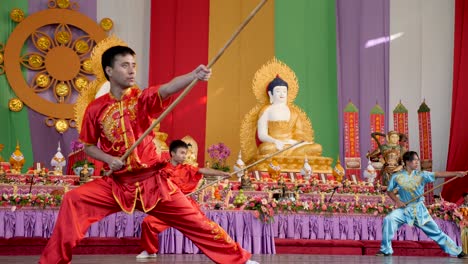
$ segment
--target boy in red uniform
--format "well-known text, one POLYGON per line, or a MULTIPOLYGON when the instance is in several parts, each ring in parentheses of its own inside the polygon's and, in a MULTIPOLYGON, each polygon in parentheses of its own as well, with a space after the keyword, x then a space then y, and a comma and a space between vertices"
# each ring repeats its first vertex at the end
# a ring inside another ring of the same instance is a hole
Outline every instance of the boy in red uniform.
MULTIPOLYGON (((187 194, 195 191, 203 175, 216 176, 230 176, 229 173, 209 168, 199 168, 188 164, 184 164, 187 155, 188 145, 183 140, 176 140, 170 143, 169 149, 171 160, 163 170, 170 176, 170 180, 176 185, 178 186, 182 193, 187 194)), ((144 250, 136 257, 137 259, 152 258, 157 256, 159 242, 158 241, 158 234, 160 233, 169 227, 164 221, 152 216, 146 216, 142 223, 141 243, 144 250)), ((199 210, 197 202, 190 197, 188 197, 194 207, 199 210)))

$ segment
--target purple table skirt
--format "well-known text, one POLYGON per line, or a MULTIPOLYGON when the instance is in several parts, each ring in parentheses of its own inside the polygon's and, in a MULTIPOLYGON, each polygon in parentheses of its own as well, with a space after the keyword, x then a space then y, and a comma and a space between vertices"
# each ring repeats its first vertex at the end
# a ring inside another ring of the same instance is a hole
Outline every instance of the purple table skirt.
MULTIPOLYGON (((268 224, 262 223, 255 218, 252 212, 246 211, 207 211, 206 215, 211 219, 221 225, 231 237, 247 250, 255 254, 275 254, 274 238, 310 239, 381 240, 382 217, 366 215, 346 215, 286 214, 276 215, 274 223, 268 224)), ((0 208, 0 238, 23 237, 50 237, 54 226, 58 211, 51 209, 44 210, 23 208, 12 212, 9 208, 0 208)), ((91 226, 86 236, 91 237, 141 237, 141 222, 146 215, 138 211, 131 215, 120 212, 109 216, 91 226)), ((172 228, 160 233, 160 253, 199 253, 198 248, 178 231, 172 228)), ((395 240, 429 241, 430 239, 419 229, 405 225, 397 231, 395 240)), ((436 219, 438 226, 459 245, 461 244, 460 229, 455 223, 436 219)))
MULTIPOLYGON (((382 240, 382 227, 383 217, 367 215, 350 215, 336 214, 330 215, 302 214, 298 214, 276 215, 273 224, 273 234, 275 238, 308 239, 358 240, 382 240)), ((418 241, 432 241, 419 228, 403 225, 397 232, 393 240, 418 241)), ((459 245, 461 245, 460 230, 458 226, 454 222, 435 219, 435 221, 442 231, 454 240, 459 245)))
MULTIPOLYGON (((245 249, 254 254, 275 254, 275 249, 273 233, 271 224, 265 224, 257 220, 251 211, 207 211, 206 215, 225 229, 228 234, 245 249)), ((23 208, 12 212, 9 208, 0 208, 0 237, 4 238, 19 237, 50 237, 59 211, 50 209, 44 210, 23 208)), ((86 237, 141 237, 141 223, 146 214, 138 211, 131 215, 121 212, 110 215, 98 222, 91 225, 87 233, 86 237)), ((200 251, 193 243, 174 228, 170 228, 159 235, 161 253, 199 253, 200 251)))

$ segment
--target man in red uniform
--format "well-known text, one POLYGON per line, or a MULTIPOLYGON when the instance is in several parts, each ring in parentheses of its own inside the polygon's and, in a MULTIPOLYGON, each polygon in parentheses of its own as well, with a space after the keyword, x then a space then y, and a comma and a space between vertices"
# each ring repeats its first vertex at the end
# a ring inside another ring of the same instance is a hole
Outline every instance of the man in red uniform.
MULTIPOLYGON (((209 168, 199 168, 188 164, 184 164, 187 155, 188 145, 183 140, 176 140, 170 143, 169 149, 171 160, 163 170, 170 176, 170 180, 176 185, 178 186, 182 193, 187 194, 195 191, 201 178, 205 175, 214 176, 230 176, 229 173, 209 168)), ((157 235, 169 227, 165 222, 153 216, 146 216, 142 223, 141 243, 144 250, 136 257, 137 259, 152 258, 156 257, 157 255, 159 243, 157 235)), ((191 198, 188 198, 192 203, 195 208, 199 210, 197 202, 191 198)))
POLYGON ((87 108, 84 115, 80 138, 85 144, 85 150, 88 155, 104 162, 106 167, 115 172, 110 176, 95 180, 70 191, 64 195, 53 233, 38 263, 46 264, 71 263, 72 250, 83 237, 90 225, 108 215, 122 210, 130 214, 137 209, 155 217, 176 228, 195 243, 210 259, 217 263, 257 263, 249 260, 251 255, 231 240, 225 231, 194 208, 190 202, 175 184, 170 181, 166 172, 161 170, 166 164, 157 153, 153 143, 154 133, 151 132, 123 163, 120 158, 151 124, 152 120, 167 106, 169 97, 181 90, 195 79, 206 80, 210 77, 211 71, 203 65, 198 66, 194 71, 175 78, 168 83, 160 86, 150 87, 142 91, 134 87, 136 70, 135 54, 132 49, 122 46, 113 46, 103 53, 101 62, 104 73, 110 84, 110 92, 92 101, 87 108), (99 141, 100 148, 96 147, 99 141))

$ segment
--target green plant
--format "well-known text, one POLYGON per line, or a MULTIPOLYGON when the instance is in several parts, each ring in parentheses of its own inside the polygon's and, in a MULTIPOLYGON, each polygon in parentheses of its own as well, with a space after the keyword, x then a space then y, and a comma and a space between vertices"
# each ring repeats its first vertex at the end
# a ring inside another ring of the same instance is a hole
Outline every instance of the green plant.
POLYGON ((85 165, 83 164, 88 164, 88 167, 91 168, 95 168, 95 167, 94 163, 90 162, 87 160, 78 160, 80 161, 76 161, 72 166, 73 170, 74 169, 78 167, 82 167, 85 165))

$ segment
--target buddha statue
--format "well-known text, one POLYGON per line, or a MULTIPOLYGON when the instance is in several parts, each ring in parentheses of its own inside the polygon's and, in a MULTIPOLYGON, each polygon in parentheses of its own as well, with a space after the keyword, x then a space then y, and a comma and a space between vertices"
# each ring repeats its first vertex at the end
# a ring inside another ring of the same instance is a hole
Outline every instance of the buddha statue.
POLYGON ((83 166, 83 168, 80 172, 80 175, 79 180, 80 184, 82 184, 86 183, 90 181, 92 181, 91 174, 88 168, 88 164, 86 162, 83 166))
POLYGON ((403 169, 403 164, 402 157, 406 150, 400 143, 401 138, 405 138, 405 136, 395 131, 389 131, 387 135, 377 132, 371 134, 372 138, 377 142, 378 147, 372 152, 367 154, 367 157, 372 161, 379 160, 383 165, 381 172, 382 185, 387 186, 389 181, 392 174, 403 169), (386 136, 386 144, 381 144, 377 136, 386 136))
POLYGON ((333 170, 333 175, 335 179, 335 181, 340 182, 342 182, 345 175, 345 170, 341 164, 339 157, 338 156, 336 163, 336 164, 333 170))
POLYGON ((184 162, 184 164, 188 164, 193 166, 198 167, 197 157, 198 151, 198 145, 194 139, 190 136, 186 135, 188 136, 183 137, 182 139, 188 146, 186 158, 184 162))
MULTIPOLYGON (((299 172, 303 164, 304 157, 308 158, 315 172, 326 173, 332 173, 331 167, 332 159, 322 157, 322 146, 314 141, 314 132, 310 121, 304 112, 293 103, 298 91, 298 81, 293 71, 283 63, 274 58, 256 72, 253 83, 253 90, 258 102, 257 106, 248 113, 241 124, 241 148, 247 163, 253 162, 296 143, 300 141, 305 142, 274 157, 284 171, 290 171, 299 172)), ((256 169, 264 171, 268 169, 268 162, 259 164, 256 169)))

